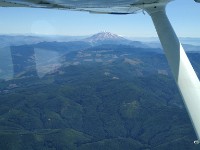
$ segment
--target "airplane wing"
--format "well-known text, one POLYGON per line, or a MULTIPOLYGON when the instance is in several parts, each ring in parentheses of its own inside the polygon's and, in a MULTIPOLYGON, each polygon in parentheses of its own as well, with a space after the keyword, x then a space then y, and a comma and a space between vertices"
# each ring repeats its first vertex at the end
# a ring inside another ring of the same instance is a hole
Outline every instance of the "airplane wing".
POLYGON ((24 7, 43 8, 62 9, 74 10, 79 11, 87 11, 92 13, 96 13, 115 14, 129 14, 136 13, 141 10, 143 5, 145 4, 160 3, 165 3, 171 0, 0 0, 0 6, 5 7, 24 7))
MULTIPOLYGON (((199 144, 200 142, 200 88, 199 80, 179 40, 172 27, 165 12, 165 7, 170 0, 0 0, 0 6, 5 7, 26 7, 41 8, 64 9, 82 11, 88 11, 92 13, 118 14, 131 14, 143 10, 147 11, 151 17, 166 55, 168 62, 174 76, 174 78, 179 89, 192 122, 198 139, 198 140, 193 143, 199 144)), ((200 2, 200 0, 195 0, 196 2, 200 2)))

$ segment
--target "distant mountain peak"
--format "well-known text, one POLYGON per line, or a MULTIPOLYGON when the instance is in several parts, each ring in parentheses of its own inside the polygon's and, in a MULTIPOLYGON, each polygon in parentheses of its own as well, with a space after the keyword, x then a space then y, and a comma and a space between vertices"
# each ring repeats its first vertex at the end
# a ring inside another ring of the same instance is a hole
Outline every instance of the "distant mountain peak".
POLYGON ((93 43, 101 42, 108 41, 126 41, 126 39, 116 34, 115 34, 108 32, 99 32, 101 33, 94 34, 94 35, 90 37, 85 39, 85 41, 93 43))
POLYGON ((116 34, 114 34, 110 32, 102 32, 98 33, 92 36, 93 38, 96 37, 101 38, 110 39, 121 38, 119 39, 123 38, 121 37, 116 34))
POLYGON ((144 48, 148 47, 146 45, 140 42, 136 41, 132 41, 124 38, 116 34, 115 34, 108 32, 100 32, 96 34, 94 34, 94 35, 83 40, 85 42, 87 42, 93 46, 96 45, 102 45, 106 44, 117 45, 127 45, 137 47, 144 48))

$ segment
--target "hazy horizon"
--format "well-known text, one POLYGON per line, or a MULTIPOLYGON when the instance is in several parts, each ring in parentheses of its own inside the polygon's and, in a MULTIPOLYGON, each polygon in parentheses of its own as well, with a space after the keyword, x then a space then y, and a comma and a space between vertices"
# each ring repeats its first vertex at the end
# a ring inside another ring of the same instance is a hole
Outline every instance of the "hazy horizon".
MULTIPOLYGON (((39 36, 44 37, 50 37, 52 36, 57 37, 55 36, 62 37, 88 37, 102 32, 104 31, 98 31, 100 32, 96 32, 92 34, 78 35, 69 35, 65 34, 67 35, 61 34, 41 34, 25 33, 10 33, 4 34, 6 33, 0 33, 0 36, 34 36, 38 37, 36 36, 41 37, 39 36)), ((133 36, 119 35, 119 34, 107 31, 106 32, 118 35, 119 36, 127 38, 153 38, 158 39, 158 36, 133 36)), ((196 39, 200 39, 200 35, 199 37, 187 36, 177 36, 180 38, 196 39)))

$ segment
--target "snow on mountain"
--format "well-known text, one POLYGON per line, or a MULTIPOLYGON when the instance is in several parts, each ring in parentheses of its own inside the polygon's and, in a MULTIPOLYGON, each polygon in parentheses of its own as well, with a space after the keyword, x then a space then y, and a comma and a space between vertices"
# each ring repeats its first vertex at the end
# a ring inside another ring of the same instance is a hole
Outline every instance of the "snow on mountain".
POLYGON ((115 34, 108 32, 102 32, 98 33, 88 38, 84 39, 84 41, 90 43, 92 45, 100 45, 104 44, 121 45, 127 45, 137 47, 143 48, 147 48, 147 46, 145 44, 138 41, 132 41, 122 37, 116 34, 115 34))
POLYGON ((112 33, 108 32, 102 32, 98 33, 90 37, 85 39, 84 41, 92 43, 98 43, 102 44, 103 43, 114 42, 118 41, 123 43, 127 43, 130 42, 130 41, 122 37, 112 33))

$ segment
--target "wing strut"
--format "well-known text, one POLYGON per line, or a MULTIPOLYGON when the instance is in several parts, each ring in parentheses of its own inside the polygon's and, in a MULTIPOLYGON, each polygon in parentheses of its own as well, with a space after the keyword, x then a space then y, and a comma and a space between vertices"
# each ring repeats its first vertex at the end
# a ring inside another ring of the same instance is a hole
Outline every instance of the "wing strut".
POLYGON ((166 14, 165 7, 165 5, 161 6, 158 6, 154 5, 156 6, 151 6, 144 8, 148 13, 151 17, 153 21, 155 27, 163 48, 174 77, 181 94, 185 104, 187 110, 194 127, 198 140, 194 141, 195 144, 198 144, 200 141, 200 85, 199 80, 186 54, 179 40, 170 23, 166 14))

